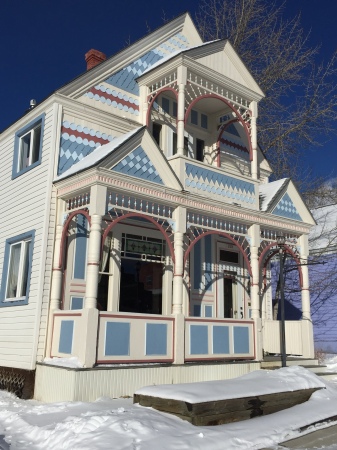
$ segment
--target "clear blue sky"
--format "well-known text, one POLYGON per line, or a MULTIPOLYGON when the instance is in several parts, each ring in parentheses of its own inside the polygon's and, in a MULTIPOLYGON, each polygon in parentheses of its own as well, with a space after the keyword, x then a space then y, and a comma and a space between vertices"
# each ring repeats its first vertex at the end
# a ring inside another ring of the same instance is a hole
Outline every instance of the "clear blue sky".
MULTIPOLYGON (((145 1, 127 0, 1 0, 0 9, 0 96, 2 107, 0 118, 0 130, 4 129, 22 115, 29 105, 30 99, 34 98, 39 102, 59 87, 85 71, 84 54, 93 47, 110 56, 125 46, 129 41, 133 42, 147 33, 148 29, 153 30, 163 24, 163 18, 170 19, 188 10, 193 18, 197 7, 197 0, 145 1)), ((335 25, 337 14, 337 0, 288 0, 286 11, 288 16, 302 11, 303 25, 306 30, 311 32, 311 44, 322 43, 322 57, 328 58, 337 46, 337 38, 335 25)), ((317 152, 308 151, 307 164, 313 166, 316 175, 337 176, 337 170, 332 168, 331 162, 337 151, 337 138, 317 152)))

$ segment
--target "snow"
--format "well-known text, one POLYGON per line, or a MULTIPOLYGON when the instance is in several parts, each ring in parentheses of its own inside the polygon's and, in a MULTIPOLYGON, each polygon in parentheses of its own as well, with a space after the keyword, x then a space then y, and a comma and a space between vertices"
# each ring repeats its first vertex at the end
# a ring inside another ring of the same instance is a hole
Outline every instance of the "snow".
POLYGON ((173 385, 150 386, 139 389, 135 394, 139 394, 168 399, 173 399, 187 402, 192 404, 196 403, 247 397, 299 390, 305 388, 325 388, 324 383, 305 369, 299 366, 295 366, 287 368, 283 368, 277 371, 271 370, 264 370, 256 371, 234 379, 226 380, 192 383, 173 385))
POLYGON ((269 206, 277 194, 289 180, 289 178, 286 178, 264 184, 259 185, 260 208, 261 211, 267 211, 269 206))
POLYGON ((138 78, 140 78, 147 73, 160 66, 168 61, 172 59, 176 56, 180 54, 187 53, 192 50, 198 48, 206 46, 215 42, 221 41, 218 39, 215 40, 209 41, 196 46, 194 46, 180 50, 177 50, 169 54, 168 54, 146 69, 138 78))
MULTIPOLYGON (((275 382, 296 387, 305 387, 323 382, 326 388, 315 392, 308 402, 273 414, 230 424, 208 427, 197 427, 174 416, 137 405, 132 405, 132 399, 114 399, 102 398, 92 403, 76 402, 65 402, 46 404, 31 400, 22 400, 4 391, 0 391, 0 432, 11 445, 11 450, 41 449, 56 450, 64 449, 79 450, 109 449, 120 450, 223 450, 276 448, 277 444, 300 435, 300 428, 322 421, 319 425, 311 425, 305 433, 332 425, 325 420, 337 414, 337 384, 321 380, 309 370, 290 367, 273 371, 272 377, 275 382)), ((254 394, 259 377, 262 384, 266 379, 270 377, 270 370, 264 375, 259 371, 241 378, 242 385, 250 393, 254 394)), ((337 364, 335 357, 325 364, 337 364)))
POLYGON ((76 357, 62 358, 56 357, 54 358, 45 358, 43 362, 49 365, 64 367, 71 368, 83 368, 84 366, 82 362, 76 357))
POLYGON ((62 174, 56 177, 54 181, 59 181, 68 177, 71 175, 78 173, 88 168, 93 166, 97 163, 101 161, 107 156, 118 148, 133 136, 140 130, 145 127, 139 127, 134 129, 127 133, 115 138, 110 142, 101 146, 97 147, 94 151, 85 157, 81 160, 74 164, 67 170, 62 174))

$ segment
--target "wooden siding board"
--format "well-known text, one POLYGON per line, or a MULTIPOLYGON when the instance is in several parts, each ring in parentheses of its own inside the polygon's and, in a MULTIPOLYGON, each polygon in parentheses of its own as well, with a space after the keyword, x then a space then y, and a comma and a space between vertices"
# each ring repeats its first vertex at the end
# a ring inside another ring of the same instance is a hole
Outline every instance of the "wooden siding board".
MULTIPOLYGON (((50 182, 49 171, 50 158, 54 158, 51 149, 53 110, 49 106, 45 116, 45 124, 43 132, 43 146, 41 164, 12 180, 12 171, 15 129, 12 134, 8 134, 2 143, 2 163, 0 169, 0 199, 2 207, 0 213, 1 232, 0 245, 0 274, 2 272, 4 257, 4 250, 6 239, 31 230, 35 230, 34 249, 31 274, 31 280, 28 305, 2 307, 0 317, 0 365, 30 369, 34 367, 35 359, 34 336, 40 303, 40 296, 42 280, 41 268, 43 267, 42 241, 44 237, 44 224, 43 220, 46 210, 48 186, 50 182)), ((34 113, 30 113, 27 117, 27 123, 34 117, 34 113)))

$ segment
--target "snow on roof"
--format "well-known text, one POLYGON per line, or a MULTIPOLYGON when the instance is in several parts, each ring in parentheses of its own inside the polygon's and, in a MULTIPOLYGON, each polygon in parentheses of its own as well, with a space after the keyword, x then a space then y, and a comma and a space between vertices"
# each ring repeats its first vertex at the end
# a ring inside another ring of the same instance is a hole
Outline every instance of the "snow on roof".
POLYGON ((205 382, 147 386, 136 391, 136 394, 183 401, 193 404, 197 403, 238 398, 242 398, 282 392, 291 392, 302 389, 319 388, 325 388, 324 383, 311 373, 305 369, 299 366, 293 366, 285 369, 273 370, 259 370, 237 378, 228 380, 221 380, 205 382))
POLYGON ((81 160, 76 163, 63 173, 54 179, 54 181, 59 181, 93 166, 103 159, 118 148, 133 136, 140 130, 145 127, 139 127, 135 129, 114 139, 110 142, 101 146, 97 147, 93 152, 86 156, 81 160))
POLYGON ((278 193, 284 186, 287 182, 288 182, 289 178, 285 178, 276 181, 264 184, 259 185, 260 208, 261 211, 267 211, 270 205, 278 193))
POLYGON ((220 41, 220 39, 216 39, 218 40, 209 41, 196 46, 189 47, 188 49, 184 49, 178 50, 165 56, 149 67, 137 78, 139 78, 143 76, 147 73, 159 66, 165 63, 176 56, 183 53, 187 53, 192 50, 198 48, 203 47, 209 44, 220 41))

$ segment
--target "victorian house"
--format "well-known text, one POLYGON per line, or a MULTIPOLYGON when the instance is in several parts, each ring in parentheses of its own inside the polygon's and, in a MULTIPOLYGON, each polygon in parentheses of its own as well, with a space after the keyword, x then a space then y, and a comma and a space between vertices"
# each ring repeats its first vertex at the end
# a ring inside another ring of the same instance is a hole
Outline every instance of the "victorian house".
POLYGON ((132 395, 135 389, 147 384, 197 381, 233 377, 259 368, 264 354, 280 352, 279 322, 273 318, 269 263, 280 251, 276 238, 281 235, 285 241, 281 248, 298 264, 298 281, 302 297, 302 319, 286 323, 287 353, 313 358, 313 345, 308 274, 305 262, 308 256, 308 234, 314 221, 291 179, 269 182, 272 171, 257 143, 258 104, 265 96, 228 40, 203 42, 188 14, 184 14, 108 59, 100 52, 91 49, 86 55, 88 71, 49 96, 1 134, 1 202, 0 267, 1 284, 0 313, 0 372, 20 374, 35 373, 35 398, 43 400, 91 400, 103 395, 132 395), (68 368, 61 362, 75 356, 83 368, 68 368), (49 358, 60 358, 57 366, 49 364, 49 358))

